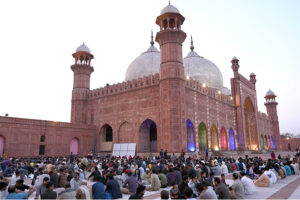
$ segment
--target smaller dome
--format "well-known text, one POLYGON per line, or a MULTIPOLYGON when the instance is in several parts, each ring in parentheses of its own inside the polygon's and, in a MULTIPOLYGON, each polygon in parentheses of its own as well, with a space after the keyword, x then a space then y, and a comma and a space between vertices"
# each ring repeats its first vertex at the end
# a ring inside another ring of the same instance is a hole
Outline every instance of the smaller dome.
POLYGON ((275 96, 275 93, 271 90, 269 89, 267 93, 266 92, 266 96, 275 96))
POLYGON ((250 75, 251 76, 256 76, 255 73, 252 72, 250 75))
POLYGON ((226 95, 227 96, 231 96, 232 94, 231 95, 231 90, 226 87, 223 87, 222 90, 222 94, 226 95))
POLYGON ((91 53, 89 48, 83 43, 83 44, 79 46, 76 50, 76 52, 81 52, 79 51, 83 52, 86 52, 90 54, 91 53))
POLYGON ((232 62, 234 60, 238 60, 238 58, 234 56, 232 59, 232 62))
POLYGON ((178 9, 172 5, 169 4, 169 5, 164 8, 161 12, 160 15, 162 15, 166 13, 180 13, 178 9))

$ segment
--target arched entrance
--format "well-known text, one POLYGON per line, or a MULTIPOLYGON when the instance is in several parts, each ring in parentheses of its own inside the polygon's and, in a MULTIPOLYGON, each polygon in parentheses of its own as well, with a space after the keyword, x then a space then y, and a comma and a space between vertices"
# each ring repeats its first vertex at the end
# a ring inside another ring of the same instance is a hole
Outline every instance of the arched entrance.
POLYGON ((202 150, 206 150, 207 148, 207 131, 206 126, 202 121, 199 126, 199 149, 202 150))
POLYGON ((271 136, 271 146, 273 150, 275 148, 273 138, 273 136, 271 136))
POLYGON ((196 151, 195 138, 194 128, 192 123, 189 119, 187 120, 186 120, 187 136, 187 147, 188 151, 192 152, 196 151))
POLYGON ((271 149, 271 139, 269 134, 268 137, 268 148, 271 149))
POLYGON ((100 151, 112 151, 113 147, 113 130, 111 126, 107 124, 105 124, 105 126, 104 124, 100 130, 100 151))
POLYGON ((250 98, 249 97, 245 100, 244 107, 244 112, 246 139, 246 147, 250 150, 258 150, 258 138, 256 122, 255 111, 253 104, 250 98))
POLYGON ((150 119, 147 119, 141 124, 139 133, 140 137, 140 152, 157 152, 157 127, 155 122, 150 119))
POLYGON ((228 148, 228 143, 226 129, 225 130, 224 125, 221 129, 221 149, 223 150, 227 150, 228 148))
POLYGON ((230 128, 229 131, 229 138, 230 150, 235 150, 236 148, 235 141, 235 137, 234 132, 232 128, 230 128))
POLYGON ((73 138, 70 142, 70 153, 74 154, 72 155, 77 155, 78 154, 79 146, 79 139, 75 138, 73 138))
POLYGON ((132 126, 127 122, 123 122, 125 123, 122 123, 120 127, 119 126, 118 136, 119 140, 118 138, 118 143, 136 143, 134 135, 132 130, 132 126))
POLYGON ((218 136, 219 138, 218 134, 218 131, 215 125, 212 125, 210 130, 211 136, 211 149, 217 151, 219 150, 219 145, 218 136))
POLYGON ((5 138, 2 136, 0 136, 0 155, 1 157, 4 152, 5 138))
POLYGON ((266 150, 268 150, 268 142, 267 135, 265 135, 265 140, 264 145, 266 150))
POLYGON ((264 138, 262 134, 261 137, 261 149, 262 149, 266 148, 264 146, 264 138))

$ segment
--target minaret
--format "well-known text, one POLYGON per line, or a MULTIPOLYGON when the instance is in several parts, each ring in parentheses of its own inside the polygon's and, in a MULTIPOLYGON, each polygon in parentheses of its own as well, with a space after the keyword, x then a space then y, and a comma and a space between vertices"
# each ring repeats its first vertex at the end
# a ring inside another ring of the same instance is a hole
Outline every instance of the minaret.
POLYGON ((185 98, 184 100, 185 88, 185 81, 182 51, 182 44, 186 37, 186 33, 181 30, 181 26, 183 23, 185 18, 180 14, 177 8, 169 4, 161 12, 160 16, 157 17, 156 24, 159 25, 160 29, 156 36, 156 40, 160 45, 161 53, 160 76, 160 124, 158 138, 158 149, 167 149, 171 152, 181 152, 182 150, 187 151, 187 132, 184 112, 185 98))
POLYGON ((91 60, 95 57, 90 53, 90 49, 83 43, 82 45, 77 48, 75 53, 71 54, 75 59, 75 64, 72 65, 71 68, 74 73, 74 78, 72 94, 72 98, 71 119, 71 123, 87 124, 87 102, 88 96, 90 89, 90 76, 91 74, 94 70, 92 66, 91 65, 91 60))
POLYGON ((273 132, 272 132, 275 149, 280 150, 280 137, 279 122, 277 112, 277 107, 278 103, 276 101, 276 97, 277 97, 273 91, 269 90, 266 94, 265 98, 266 100, 265 104, 267 111, 267 113, 269 116, 273 126, 273 132))

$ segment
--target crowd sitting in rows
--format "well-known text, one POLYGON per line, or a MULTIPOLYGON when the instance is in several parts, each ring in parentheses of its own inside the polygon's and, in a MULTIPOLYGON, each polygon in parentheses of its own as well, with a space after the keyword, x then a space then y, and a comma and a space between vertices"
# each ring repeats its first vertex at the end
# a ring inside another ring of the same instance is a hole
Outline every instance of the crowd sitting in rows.
POLYGON ((188 156, 183 152, 178 158, 174 154, 170 156, 166 153, 155 157, 111 157, 99 158, 90 156, 78 158, 71 154, 69 157, 12 159, 2 158, 1 162, 0 177, 0 199, 20 199, 27 198, 34 193, 34 199, 113 199, 124 198, 124 195, 129 195, 131 199, 142 199, 146 191, 161 191, 161 198, 182 199, 180 198, 191 199, 195 198, 202 199, 242 199, 255 192, 255 187, 269 187, 276 182, 289 176, 299 174, 299 169, 300 155, 298 152, 294 157, 288 156, 283 158, 279 155, 277 159, 272 155, 270 159, 264 160, 258 157, 248 157, 236 159, 225 157, 207 157, 203 158, 195 155, 192 157, 188 156), (234 182, 230 185, 226 183, 226 179, 231 178, 234 182))

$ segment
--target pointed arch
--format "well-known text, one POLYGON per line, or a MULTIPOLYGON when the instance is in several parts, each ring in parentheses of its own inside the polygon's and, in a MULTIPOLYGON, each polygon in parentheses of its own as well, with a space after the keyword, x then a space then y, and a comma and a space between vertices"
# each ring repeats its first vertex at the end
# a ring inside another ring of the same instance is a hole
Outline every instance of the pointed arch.
POLYGON ((73 138, 70 142, 70 153, 74 154, 72 155, 77 155, 78 154, 79 146, 79 139, 75 137, 76 138, 73 138))
POLYGON ((99 139, 100 145, 100 151, 112 151, 113 145, 113 131, 112 127, 108 124, 107 123, 103 125, 100 130, 100 141, 99 139))
POLYGON ((210 130, 211 136, 211 148, 216 151, 220 150, 219 149, 219 143, 218 138, 219 138, 218 134, 218 130, 216 126, 214 125, 212 125, 210 130))
POLYGON ((203 123, 205 122, 201 122, 199 125, 199 137, 198 135, 199 139, 199 149, 202 150, 206 150, 207 148, 207 129, 205 124, 203 123))
POLYGON ((274 149, 275 148, 274 145, 273 136, 271 136, 271 148, 274 149))
POLYGON ((265 144, 264 142, 265 146, 266 151, 268 148, 268 142, 267 135, 265 135, 265 144))
POLYGON ((271 139, 269 134, 268 137, 268 148, 271 149, 271 139))
POLYGON ((2 155, 5 151, 5 137, 1 135, 0 136, 0 156, 2 156, 2 155))
POLYGON ((153 120, 149 119, 145 119, 140 126, 139 132, 140 148, 140 152, 157 152, 157 127, 156 123, 153 120))
POLYGON ((192 152, 196 151, 195 139, 195 135, 194 128, 193 124, 190 119, 187 119, 186 121, 187 137, 187 147, 188 151, 192 152))
POLYGON ((118 133, 118 143, 135 143, 135 138, 134 136, 132 127, 130 123, 126 121, 122 123, 119 128, 118 133))
POLYGON ((255 108, 250 98, 251 97, 247 97, 244 103, 244 115, 245 123, 246 147, 250 150, 257 150, 258 148, 258 136, 256 122, 255 108))
POLYGON ((262 149, 266 148, 264 146, 264 138, 262 133, 261 136, 261 149, 262 149))
POLYGON ((234 132, 232 128, 230 128, 229 131, 229 138, 230 150, 235 150, 236 148, 235 141, 235 137, 234 132))
POLYGON ((221 149, 224 150, 228 150, 228 143, 227 134, 226 130, 224 126, 222 126, 220 133, 221 131, 221 149))

